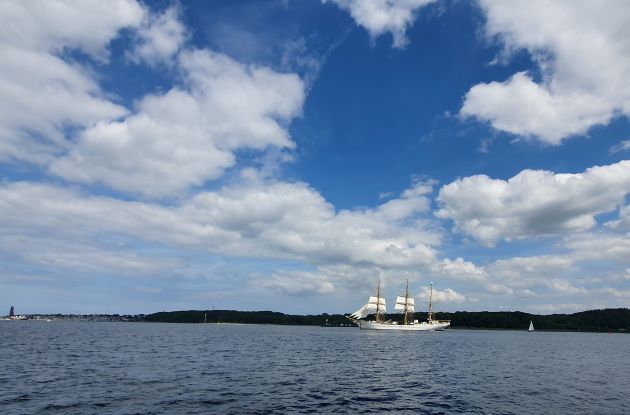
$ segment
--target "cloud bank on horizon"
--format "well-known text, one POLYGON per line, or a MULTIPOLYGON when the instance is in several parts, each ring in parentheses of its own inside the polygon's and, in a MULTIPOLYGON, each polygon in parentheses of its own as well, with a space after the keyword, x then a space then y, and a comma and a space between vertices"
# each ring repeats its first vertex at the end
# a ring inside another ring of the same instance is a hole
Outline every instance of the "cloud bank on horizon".
POLYGON ((629 306, 630 300, 630 163, 626 158, 630 133, 630 43, 624 33, 630 7, 622 3, 537 1, 509 3, 483 0, 473 4, 425 0, 324 1, 320 3, 174 4, 164 8, 133 0, 119 0, 106 4, 96 1, 7 1, 0 4, 0 47, 5 58, 0 64, 0 282, 0 306, 18 305, 26 312, 143 312, 184 308, 268 309, 299 313, 348 312, 380 281, 395 296, 409 278, 420 300, 426 300, 428 282, 435 280, 434 298, 442 309, 569 312, 592 308, 629 306), (218 25, 240 35, 238 49, 216 33, 218 25), (382 104, 378 118, 367 115, 382 104), (466 41, 474 48, 452 47, 466 41))

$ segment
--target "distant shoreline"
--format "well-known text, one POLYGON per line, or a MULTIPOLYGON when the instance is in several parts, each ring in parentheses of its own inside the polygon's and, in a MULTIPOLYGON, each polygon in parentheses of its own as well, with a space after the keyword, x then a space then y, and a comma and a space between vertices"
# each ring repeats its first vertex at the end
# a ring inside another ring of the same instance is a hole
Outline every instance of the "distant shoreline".
MULTIPOLYGON (((630 332, 630 309, 626 308, 592 310, 570 314, 536 315, 517 311, 509 312, 473 312, 435 313, 435 319, 451 320, 451 329, 488 330, 525 330, 532 321, 537 331, 600 332, 615 332, 626 333, 630 332)), ((117 322, 148 322, 205 324, 262 324, 308 326, 319 326, 341 328, 354 326, 345 315, 336 314, 304 315, 293 315, 269 311, 205 310, 186 310, 133 315, 97 314, 66 315, 62 314, 24 314, 31 320, 117 322)), ((400 314, 387 314, 385 318, 397 321, 402 318, 400 314)), ((421 321, 426 319, 426 313, 416 313, 415 317, 421 321)))
MULTIPOLYGON (((593 310, 570 314, 536 315, 517 311, 511 312, 473 312, 435 313, 434 319, 451 320, 451 328, 518 330, 525 330, 532 321, 536 330, 606 332, 630 332, 630 309, 624 308, 613 309, 593 310)), ((292 315, 269 311, 206 310, 181 311, 161 312, 145 315, 145 321, 158 322, 214 323, 218 321, 222 323, 265 324, 318 326, 345 327, 352 324, 345 315, 335 314, 305 315, 292 315)), ((396 321, 403 319, 401 314, 387 314, 384 318, 396 321)), ((417 313, 413 317, 422 321, 426 319, 426 313, 417 313)))

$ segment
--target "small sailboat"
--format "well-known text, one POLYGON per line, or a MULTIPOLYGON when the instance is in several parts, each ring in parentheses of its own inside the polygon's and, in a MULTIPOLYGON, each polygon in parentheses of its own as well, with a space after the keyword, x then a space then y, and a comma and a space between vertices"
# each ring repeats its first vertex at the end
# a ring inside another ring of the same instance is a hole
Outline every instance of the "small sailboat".
POLYGON ((532 322, 530 319, 530 324, 528 330, 528 332, 533 332, 534 330, 533 320, 532 322))

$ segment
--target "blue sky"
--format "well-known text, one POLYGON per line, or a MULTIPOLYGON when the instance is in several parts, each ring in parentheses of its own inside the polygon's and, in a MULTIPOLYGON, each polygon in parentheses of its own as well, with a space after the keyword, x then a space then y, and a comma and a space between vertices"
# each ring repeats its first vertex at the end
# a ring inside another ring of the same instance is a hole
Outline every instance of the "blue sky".
POLYGON ((0 169, 0 307, 16 306, 18 312, 139 313, 183 309, 273 310, 292 313, 353 312, 381 280, 388 298, 400 293, 407 278, 417 299, 426 302, 428 283, 434 281, 438 310, 519 310, 537 313, 571 312, 594 308, 629 306, 630 300, 630 122, 630 42, 624 34, 630 6, 618 2, 488 1, 233 1, 145 2, 122 0, 115 2, 3 2, 0 9, 0 169))

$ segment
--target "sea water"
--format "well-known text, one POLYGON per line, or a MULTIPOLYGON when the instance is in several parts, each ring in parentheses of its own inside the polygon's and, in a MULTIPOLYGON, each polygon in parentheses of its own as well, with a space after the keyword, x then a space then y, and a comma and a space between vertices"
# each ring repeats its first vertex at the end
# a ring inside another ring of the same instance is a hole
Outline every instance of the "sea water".
POLYGON ((449 330, 442 332, 399 332, 363 331, 356 328, 331 328, 263 325, 0 321, 0 414, 268 414, 321 413, 470 414, 630 414, 630 334, 463 330, 449 330))

